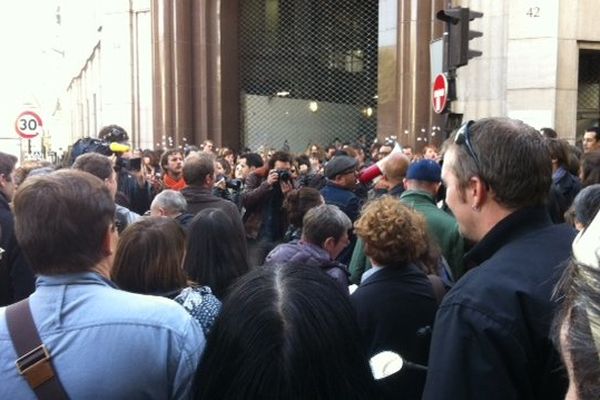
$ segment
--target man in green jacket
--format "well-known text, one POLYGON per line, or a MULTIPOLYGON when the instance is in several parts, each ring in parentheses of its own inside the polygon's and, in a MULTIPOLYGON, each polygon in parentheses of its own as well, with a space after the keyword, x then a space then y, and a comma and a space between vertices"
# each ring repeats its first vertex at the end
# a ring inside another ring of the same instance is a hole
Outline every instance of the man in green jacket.
POLYGON ((404 183, 406 189, 401 196, 400 200, 424 215, 431 235, 436 239, 441 251, 449 266, 455 280, 464 274, 463 260, 464 248, 463 239, 459 232, 457 223, 455 218, 438 207, 435 200, 441 184, 441 168, 437 162, 430 160, 422 160, 409 166, 404 183))
MULTIPOLYGON (((464 244, 463 239, 458 230, 458 226, 454 217, 437 207, 435 200, 438 191, 441 185, 441 168, 437 162, 430 160, 422 160, 410 165, 404 179, 404 186, 406 190, 400 195, 400 200, 422 214, 426 220, 429 232, 440 247, 441 252, 448 264, 455 280, 464 274, 463 256, 464 252, 464 244)), ((364 253, 363 243, 359 240, 356 245, 349 267, 352 282, 358 284, 364 271, 371 267, 364 253)))

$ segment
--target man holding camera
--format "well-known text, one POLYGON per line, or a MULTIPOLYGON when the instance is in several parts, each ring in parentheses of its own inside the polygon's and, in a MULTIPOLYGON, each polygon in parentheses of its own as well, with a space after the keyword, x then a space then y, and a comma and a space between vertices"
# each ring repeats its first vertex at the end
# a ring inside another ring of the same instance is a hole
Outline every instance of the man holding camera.
POLYGON ((286 219, 282 208, 284 197, 295 186, 290 171, 293 157, 288 153, 283 151, 277 151, 270 158, 266 167, 262 167, 249 174, 246 180, 246 185, 241 197, 242 206, 246 209, 243 219, 247 237, 252 248, 254 244, 262 250, 253 261, 261 262, 275 244, 283 238, 286 228, 286 219))

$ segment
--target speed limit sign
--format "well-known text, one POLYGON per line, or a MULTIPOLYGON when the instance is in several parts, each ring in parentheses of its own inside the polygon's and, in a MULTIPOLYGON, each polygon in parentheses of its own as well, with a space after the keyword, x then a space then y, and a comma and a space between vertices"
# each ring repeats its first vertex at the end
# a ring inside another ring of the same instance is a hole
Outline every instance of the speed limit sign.
POLYGON ((36 113, 32 111, 28 110, 21 113, 17 118, 15 122, 15 129, 17 134, 21 137, 25 139, 32 139, 40 135, 43 131, 43 123, 41 117, 36 113))

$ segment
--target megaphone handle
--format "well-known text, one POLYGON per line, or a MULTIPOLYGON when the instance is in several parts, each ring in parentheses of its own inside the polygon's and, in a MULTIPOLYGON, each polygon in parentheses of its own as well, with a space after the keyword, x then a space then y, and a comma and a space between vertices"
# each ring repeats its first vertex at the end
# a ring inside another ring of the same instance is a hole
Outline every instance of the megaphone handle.
POLYGON ((413 369, 415 370, 428 371, 428 367, 420 364, 414 363, 409 361, 403 360, 404 362, 404 367, 407 368, 413 369))

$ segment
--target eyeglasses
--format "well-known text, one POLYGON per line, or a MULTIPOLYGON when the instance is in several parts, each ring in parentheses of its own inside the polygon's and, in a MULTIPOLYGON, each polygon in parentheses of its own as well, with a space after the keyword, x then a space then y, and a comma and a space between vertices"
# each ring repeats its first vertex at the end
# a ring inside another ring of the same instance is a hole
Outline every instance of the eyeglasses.
POLYGON ((476 153, 473 148, 470 138, 470 128, 476 121, 470 120, 461 126, 457 132, 454 140, 455 144, 460 145, 464 144, 469 154, 474 161, 479 171, 481 171, 479 159, 476 153))

